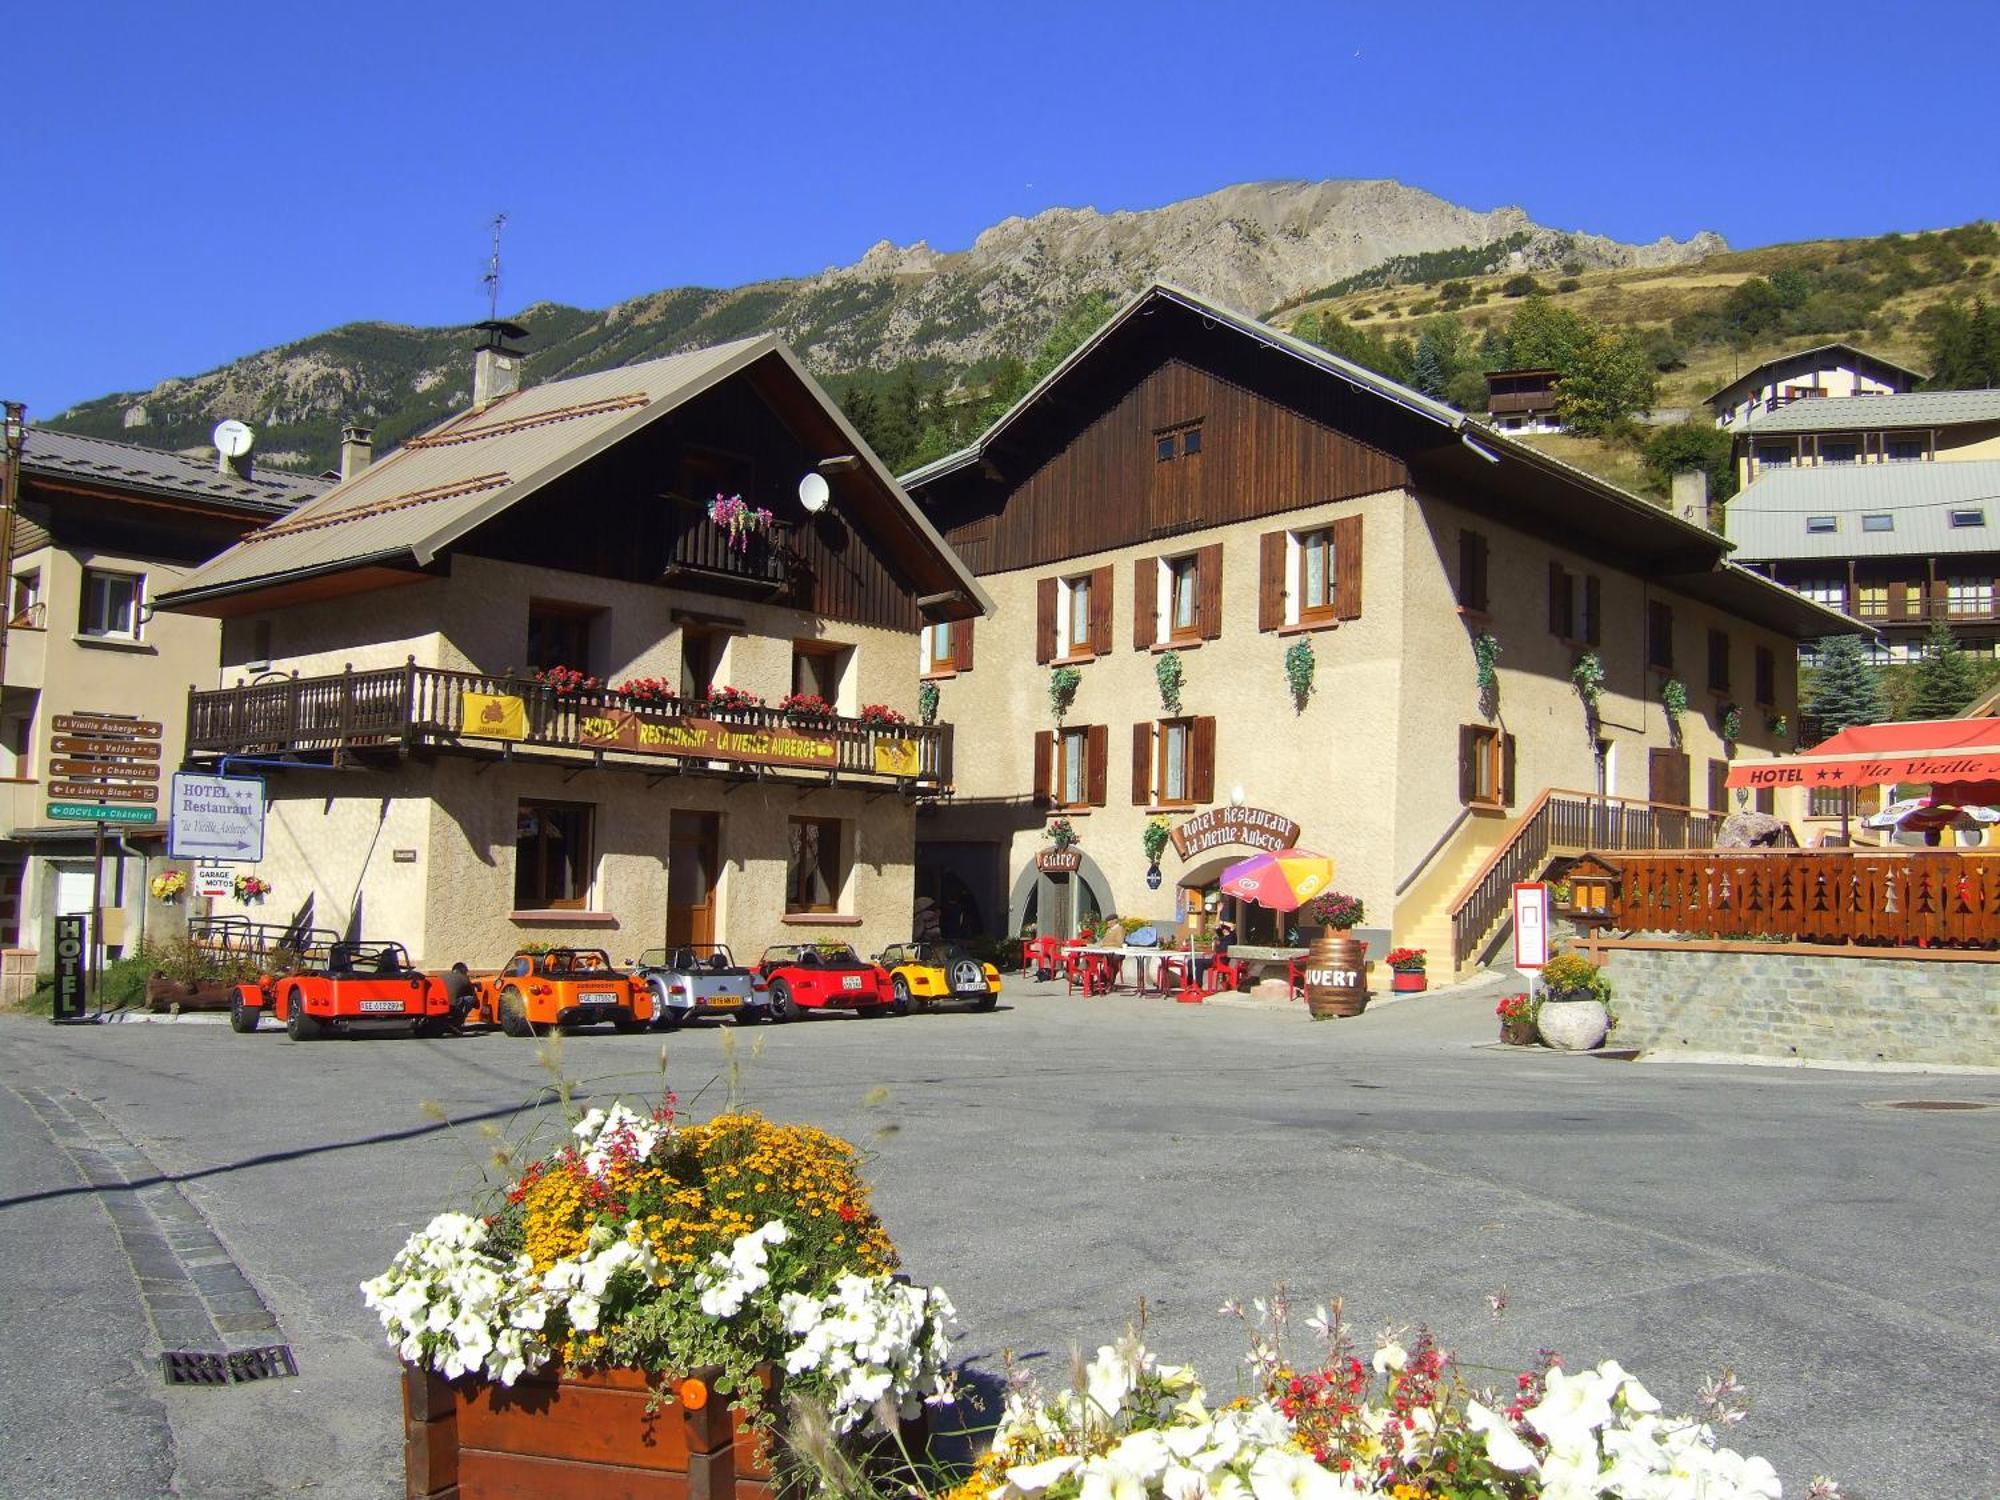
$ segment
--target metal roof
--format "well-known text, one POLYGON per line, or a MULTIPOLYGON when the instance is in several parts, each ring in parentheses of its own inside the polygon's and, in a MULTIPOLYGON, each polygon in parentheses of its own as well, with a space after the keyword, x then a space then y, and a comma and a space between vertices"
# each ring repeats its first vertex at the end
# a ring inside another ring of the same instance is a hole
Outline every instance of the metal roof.
POLYGON ((1764 374, 1780 366, 1822 355, 1838 352, 1853 356, 1856 361, 1864 362, 1921 380, 1927 378, 1926 374, 1844 342, 1830 342, 1825 344, 1795 351, 1766 360, 1728 382, 1704 398, 1704 404, 1713 403, 1728 392, 1746 384, 1755 385, 1764 374))
POLYGON ((1737 431, 1750 437, 1781 433, 1944 427, 1973 422, 2000 421, 2000 389, 1932 391, 1866 396, 1802 398, 1746 420, 1737 431))
POLYGON ((2000 552, 2000 461, 1918 462, 1769 470, 1724 506, 1725 530, 1743 559, 1766 560, 2000 552), (1954 527, 1949 523, 1952 510, 1979 510, 1983 524, 1954 527), (1863 515, 1888 515, 1891 530, 1863 530, 1863 515), (1834 531, 1808 532, 1807 517, 1834 517, 1834 531))
POLYGON ((30 426, 23 446, 22 469, 25 476, 96 481, 100 484, 227 503, 243 509, 281 515, 324 492, 330 482, 320 477, 274 469, 254 469, 247 480, 230 471, 219 470, 213 460, 39 426, 30 426))
POLYGON ((169 605, 399 557, 424 566, 468 532, 544 485, 765 356, 779 357, 849 437, 913 525, 985 611, 991 600, 777 336, 766 335, 524 388, 478 409, 459 413, 292 513, 252 533, 161 597, 169 605))

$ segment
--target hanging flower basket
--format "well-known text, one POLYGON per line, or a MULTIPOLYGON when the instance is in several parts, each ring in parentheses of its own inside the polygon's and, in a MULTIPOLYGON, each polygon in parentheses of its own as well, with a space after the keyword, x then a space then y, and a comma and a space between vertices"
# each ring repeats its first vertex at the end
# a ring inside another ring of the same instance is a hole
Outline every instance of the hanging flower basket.
POLYGON ((154 900, 169 904, 176 904, 184 898, 189 888, 189 880, 186 870, 172 869, 152 879, 148 888, 154 900))
POLYGON ((731 551, 749 552, 753 539, 768 534, 773 524, 773 514, 769 509, 749 506, 740 495, 725 495, 718 493, 708 504, 707 513, 711 522, 727 534, 727 545, 731 551))
POLYGON ((922 724, 931 725, 936 723, 941 701, 941 692, 938 683, 927 681, 919 685, 918 696, 919 717, 922 724))
POLYGON ((232 890, 236 900, 245 904, 260 905, 274 889, 269 882, 250 874, 237 874, 232 881, 232 890))
POLYGON ((1051 820, 1046 829, 1046 839, 1059 851, 1075 847, 1080 841, 1080 836, 1072 821, 1065 817, 1059 817, 1051 820))
POLYGON ((1289 692, 1294 703, 1295 711, 1301 713, 1313 691, 1316 668, 1316 657, 1310 641, 1301 638, 1286 650, 1283 662, 1289 692))

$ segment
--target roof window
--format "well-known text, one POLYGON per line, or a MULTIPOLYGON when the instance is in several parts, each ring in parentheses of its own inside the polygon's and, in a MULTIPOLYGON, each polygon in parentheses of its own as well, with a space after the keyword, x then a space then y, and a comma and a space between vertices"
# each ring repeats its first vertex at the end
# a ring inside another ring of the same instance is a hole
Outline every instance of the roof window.
POLYGON ((1889 532, 1894 530, 1894 519, 1892 514, 1882 513, 1880 514, 1864 514, 1862 518, 1862 531, 1867 532, 1889 532))
POLYGON ((1828 534, 1838 532, 1838 517, 1831 515, 1814 515, 1806 517, 1806 531, 1810 534, 1828 534))
POLYGON ((1985 526, 1985 513, 1983 508, 1955 508, 1949 511, 1949 524, 1952 529, 1979 528, 1985 526))

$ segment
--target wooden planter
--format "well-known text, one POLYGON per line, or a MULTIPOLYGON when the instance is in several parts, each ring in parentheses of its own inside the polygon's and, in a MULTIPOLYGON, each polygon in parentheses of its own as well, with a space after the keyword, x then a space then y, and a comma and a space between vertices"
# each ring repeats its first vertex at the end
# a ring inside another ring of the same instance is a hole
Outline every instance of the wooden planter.
POLYGON ((227 1011, 231 1005, 235 989, 235 981, 203 983, 175 981, 156 974, 148 978, 145 990, 146 1008, 156 1013, 164 1013, 178 1005, 182 1011, 227 1011))
POLYGON ((549 1371, 522 1377, 512 1388, 474 1381, 448 1382, 427 1371, 404 1367, 406 1494, 409 1500, 737 1500, 769 1500, 772 1477, 757 1434, 701 1379, 682 1382, 673 1399, 646 1413, 659 1379, 631 1369, 571 1374, 549 1371))
POLYGON ((1326 928, 1309 950, 1305 974, 1307 1006, 1313 1020, 1359 1016, 1368 1001, 1365 968, 1366 945, 1343 931, 1326 928))

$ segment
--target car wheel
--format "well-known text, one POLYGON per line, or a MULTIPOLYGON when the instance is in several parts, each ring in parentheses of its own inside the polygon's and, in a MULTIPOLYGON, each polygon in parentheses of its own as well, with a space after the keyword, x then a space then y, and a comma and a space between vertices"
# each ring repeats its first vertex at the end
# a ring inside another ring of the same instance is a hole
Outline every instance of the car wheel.
POLYGON ((648 1029, 648 1023, 639 1019, 628 1011, 614 1015, 613 1025, 616 1032, 625 1035, 640 1033, 648 1029))
POLYGON ((322 1023, 308 1014, 305 1008, 305 997, 301 988, 295 985, 288 991, 286 1030, 289 1037, 296 1041, 317 1039, 323 1035, 322 1023))
POLYGON ((247 1005, 240 987, 232 995, 230 1014, 230 1028, 239 1033, 250 1033, 257 1030, 262 1014, 262 1007, 247 1005))
POLYGON ((770 1012, 764 1007, 744 1006, 734 1012, 734 1024, 738 1026, 748 1026, 761 1024, 771 1019, 770 1012))
POLYGON ((989 989, 987 993, 976 1001, 973 1008, 978 1011, 990 1012, 996 1009, 999 997, 998 993, 989 989))
POLYGON ((773 983, 770 989, 772 1015, 774 1020, 781 1022, 792 1022, 801 1018, 801 1011, 786 982, 781 980, 773 983))
POLYGON ((893 994, 892 1011, 898 1015, 908 1015, 913 1007, 913 998, 905 977, 899 974, 894 977, 892 982, 893 994))
POLYGON ((499 1002, 500 1026, 507 1035, 517 1037, 528 1037, 536 1034, 528 1017, 525 999, 517 988, 510 985, 502 990, 499 1002))

